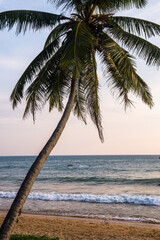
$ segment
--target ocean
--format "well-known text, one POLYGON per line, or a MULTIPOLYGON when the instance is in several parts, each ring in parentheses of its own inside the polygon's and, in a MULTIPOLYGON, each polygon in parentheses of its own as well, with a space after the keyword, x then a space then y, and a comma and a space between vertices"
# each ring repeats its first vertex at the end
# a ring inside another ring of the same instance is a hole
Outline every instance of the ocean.
MULTIPOLYGON (((50 156, 46 162, 42 170, 33 186, 32 190, 25 204, 22 212, 44 214, 83 217, 106 219, 112 219, 143 222, 153 222, 160 223, 160 160, 159 156, 153 155, 131 155, 127 156, 117 155, 101 155, 97 156, 50 156)), ((34 156, 11 156, 7 157, 0 157, 0 211, 4 211, 8 210, 21 183, 35 158, 34 156)))

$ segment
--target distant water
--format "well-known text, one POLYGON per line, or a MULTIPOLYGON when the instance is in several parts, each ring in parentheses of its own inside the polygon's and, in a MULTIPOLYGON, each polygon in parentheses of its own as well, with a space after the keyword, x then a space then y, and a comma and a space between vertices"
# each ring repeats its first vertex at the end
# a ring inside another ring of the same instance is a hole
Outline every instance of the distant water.
MULTIPOLYGON (((140 155, 128 156, 119 155, 113 156, 50 156, 44 166, 34 185, 23 210, 24 212, 41 213, 58 215, 77 216, 92 217, 108 219, 116 219, 134 221, 143 221, 160 222, 160 161, 159 156, 140 155)), ((34 160, 35 157, 24 156, 20 157, 0 157, 0 210, 7 210, 9 207, 21 183, 34 160)))

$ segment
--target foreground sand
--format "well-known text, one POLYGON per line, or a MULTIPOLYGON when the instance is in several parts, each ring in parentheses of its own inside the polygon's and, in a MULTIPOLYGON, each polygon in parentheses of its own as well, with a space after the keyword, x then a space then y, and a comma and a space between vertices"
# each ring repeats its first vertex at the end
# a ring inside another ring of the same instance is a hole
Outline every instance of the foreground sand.
MULTIPOLYGON (((21 234, 42 236, 45 235, 50 237, 54 237, 58 236, 62 240, 106 240, 151 240, 153 239, 160 240, 160 225, 143 224, 139 224, 120 222, 115 222, 111 221, 107 222, 87 219, 69 218, 49 216, 48 217, 44 216, 24 215, 19 218, 19 221, 16 226, 14 233, 21 234)), ((4 217, 1 213, 0 218, 0 226, 4 217)))

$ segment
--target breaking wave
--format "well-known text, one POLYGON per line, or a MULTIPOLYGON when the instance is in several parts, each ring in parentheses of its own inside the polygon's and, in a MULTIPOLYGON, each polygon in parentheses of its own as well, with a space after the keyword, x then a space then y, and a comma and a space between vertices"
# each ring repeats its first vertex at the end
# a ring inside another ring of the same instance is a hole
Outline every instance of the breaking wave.
MULTIPOLYGON (((51 201, 73 201, 82 202, 97 203, 110 204, 114 203, 121 204, 119 203, 144 205, 153 206, 160 206, 160 196, 156 195, 150 195, 130 194, 119 194, 109 195, 105 194, 101 195, 89 194, 84 193, 80 194, 73 194, 59 193, 53 192, 47 193, 35 192, 31 192, 33 193, 29 194, 28 199, 34 200, 51 201)), ((0 194, 0 198, 15 198, 16 194, 15 192, 5 192, 1 191, 0 194)))

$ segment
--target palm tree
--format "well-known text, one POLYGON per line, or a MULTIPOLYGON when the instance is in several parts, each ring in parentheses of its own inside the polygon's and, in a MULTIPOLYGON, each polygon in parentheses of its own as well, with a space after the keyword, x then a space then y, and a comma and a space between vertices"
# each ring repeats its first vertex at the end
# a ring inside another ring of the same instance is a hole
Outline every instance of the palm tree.
POLYGON ((97 73, 97 58, 99 58, 103 66, 104 74, 112 87, 117 93, 117 97, 123 100, 125 108, 133 103, 127 94, 133 93, 151 108, 153 104, 152 96, 147 85, 137 73, 134 58, 128 51, 130 51, 145 60, 147 65, 160 65, 160 49, 146 40, 151 37, 160 34, 160 26, 154 23, 139 19, 127 17, 114 16, 118 10, 135 7, 140 8, 144 7, 148 1, 144 0, 57 0, 49 0, 47 1, 74 12, 70 16, 58 15, 51 13, 27 10, 8 11, 0 13, 0 29, 7 28, 11 29, 15 24, 17 34, 31 29, 35 31, 44 28, 49 28, 51 31, 41 52, 31 63, 25 71, 17 83, 11 95, 10 99, 14 109, 25 97, 26 105, 24 112, 24 119, 30 112, 35 120, 35 112, 42 108, 46 102, 49 102, 49 111, 55 108, 63 112, 61 119, 53 133, 31 167, 21 186, 1 227, 0 234, 0 240, 8 240, 13 230, 28 195, 36 178, 53 148, 61 135, 72 110, 73 110, 75 115, 86 123, 86 116, 88 113, 96 126, 101 140, 103 143, 103 137, 100 108, 99 103, 99 81, 97 73), (67 99, 68 99, 65 107, 63 106, 67 99))

